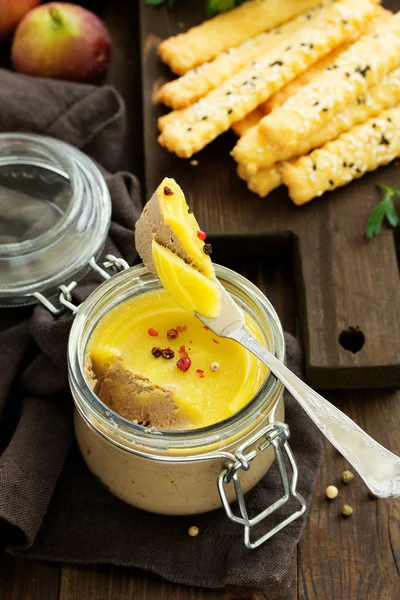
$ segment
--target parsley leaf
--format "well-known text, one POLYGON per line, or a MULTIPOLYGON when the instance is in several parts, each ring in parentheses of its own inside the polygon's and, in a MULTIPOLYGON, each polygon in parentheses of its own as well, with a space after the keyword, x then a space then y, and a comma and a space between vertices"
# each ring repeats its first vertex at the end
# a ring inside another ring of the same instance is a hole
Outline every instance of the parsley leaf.
MULTIPOLYGON (((206 8, 207 16, 209 17, 221 12, 231 9, 243 3, 246 0, 206 0, 206 8)), ((175 0, 144 0, 146 4, 153 7, 157 7, 163 5, 172 6, 175 0)))
POLYGON ((226 11, 231 9, 243 3, 246 0, 207 0, 206 4, 207 10, 207 16, 212 16, 218 13, 226 11))
POLYGON ((206 4, 207 16, 212 16, 217 13, 222 12, 234 8, 236 4, 235 0, 207 0, 206 4))
POLYGON ((368 220, 365 231, 368 239, 379 236, 381 232, 382 223, 384 222, 385 218, 391 227, 396 227, 400 221, 395 207, 394 200, 400 200, 400 186, 391 187, 384 184, 378 184, 378 187, 382 189, 385 193, 382 199, 371 213, 368 220))
POLYGON ((150 5, 148 6, 156 7, 166 4, 169 6, 171 6, 173 4, 174 0, 145 0, 145 4, 150 5))

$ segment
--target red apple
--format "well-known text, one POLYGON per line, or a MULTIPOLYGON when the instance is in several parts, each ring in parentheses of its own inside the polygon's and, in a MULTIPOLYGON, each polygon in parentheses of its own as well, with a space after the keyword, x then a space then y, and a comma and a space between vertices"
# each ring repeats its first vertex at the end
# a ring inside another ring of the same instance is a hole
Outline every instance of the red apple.
POLYGON ((26 14, 33 8, 39 5, 41 0, 0 0, 0 41, 5 40, 9 38, 18 24, 26 14))
POLYGON ((52 2, 35 9, 28 13, 19 25, 14 36, 12 47, 12 62, 15 70, 24 74, 85 82, 94 82, 107 71, 111 53, 111 37, 105 25, 96 15, 80 6, 68 3, 52 2))

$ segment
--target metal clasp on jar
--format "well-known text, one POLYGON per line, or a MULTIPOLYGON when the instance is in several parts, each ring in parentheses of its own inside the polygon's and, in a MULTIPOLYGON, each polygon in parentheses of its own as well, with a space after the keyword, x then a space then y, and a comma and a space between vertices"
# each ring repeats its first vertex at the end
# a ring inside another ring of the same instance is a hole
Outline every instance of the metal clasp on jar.
POLYGON ((229 519, 244 526, 244 544, 249 549, 255 549, 278 532, 303 514, 306 509, 306 504, 303 498, 297 491, 298 470, 294 457, 287 441, 290 434, 288 426, 284 423, 276 422, 270 424, 238 447, 234 455, 236 461, 225 464, 218 478, 218 488, 222 503, 229 519), (239 476, 241 470, 248 471, 251 467, 251 462, 259 452, 263 452, 272 445, 279 470, 284 493, 282 497, 266 508, 253 518, 249 518, 239 476), (251 542, 251 530, 286 503, 291 498, 295 499, 301 507, 255 540, 251 542), (225 486, 232 482, 233 483, 240 513, 240 517, 234 514, 225 493, 225 486), (286 454, 292 471, 290 481, 283 457, 283 450, 286 454), (258 442, 258 447, 248 450, 258 442))
MULTIPOLYGON (((59 291, 59 300, 60 306, 58 307, 50 300, 40 293, 36 292, 32 294, 42 305, 54 315, 58 316, 62 314, 66 308, 71 311, 74 316, 80 307, 74 304, 71 292, 77 287, 77 281, 73 281, 66 285, 60 285, 58 289, 59 291)), ((101 267, 97 262, 93 256, 90 260, 88 266, 105 280, 111 279, 113 273, 114 274, 129 268, 128 264, 124 259, 115 257, 114 255, 107 255, 106 260, 101 267), (112 272, 111 276, 106 269, 110 269, 112 272)))

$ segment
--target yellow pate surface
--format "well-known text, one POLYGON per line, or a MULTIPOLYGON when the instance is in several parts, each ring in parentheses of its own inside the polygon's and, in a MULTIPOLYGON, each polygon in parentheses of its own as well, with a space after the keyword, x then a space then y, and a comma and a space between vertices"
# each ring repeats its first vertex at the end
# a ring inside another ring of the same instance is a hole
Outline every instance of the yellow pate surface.
MULTIPOLYGON (((92 359, 101 367, 111 356, 120 356, 126 368, 138 375, 146 377, 156 384, 173 391, 173 397, 183 417, 195 428, 211 425, 232 415, 248 403, 264 382, 268 371, 255 356, 234 341, 219 337, 209 330, 191 313, 179 307, 165 290, 144 293, 119 305, 105 315, 92 334, 87 350, 92 359), (151 352, 153 347, 171 348, 175 354, 173 359, 155 358, 151 352), (184 373, 177 368, 177 362, 184 354, 184 350, 191 359, 191 367, 184 373), (180 329, 177 339, 168 339, 166 332, 171 329, 180 329), (210 370, 211 363, 218 363, 219 367, 217 371, 210 370)), ((252 318, 245 314, 246 328, 262 343, 266 345, 262 332, 252 318)))

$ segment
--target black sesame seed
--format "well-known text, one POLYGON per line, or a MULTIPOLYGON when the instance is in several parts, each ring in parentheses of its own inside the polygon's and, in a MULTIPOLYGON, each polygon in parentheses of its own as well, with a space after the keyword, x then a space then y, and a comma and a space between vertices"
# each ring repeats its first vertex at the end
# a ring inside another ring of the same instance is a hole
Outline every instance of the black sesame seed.
POLYGON ((349 166, 349 168, 352 168, 354 165, 354 163, 350 163, 349 166))
POLYGON ((373 123, 372 126, 372 128, 376 128, 377 124, 376 126, 376 123, 373 123))
POLYGON ((322 112, 327 112, 328 110, 328 108, 324 107, 323 109, 322 107, 322 112))
POLYGON ((273 66, 282 66, 283 64, 283 62, 278 60, 279 61, 276 61, 270 64, 271 68, 273 66))
POLYGON ((389 116, 387 119, 388 122, 392 123, 392 120, 389 116))
POLYGON ((317 168, 316 164, 313 164, 313 169, 314 171, 318 169, 317 168))
POLYGON ((257 80, 257 76, 252 76, 251 80, 252 79, 253 80, 257 80))
POLYGON ((361 169, 357 168, 355 169, 357 173, 361 173, 361 169))
POLYGON ((301 47, 305 47, 308 45, 305 43, 301 43, 300 45, 301 47))
POLYGON ((345 73, 346 77, 350 78, 348 77, 350 77, 350 73, 347 72, 345 73))
POLYGON ((203 116, 201 120, 204 121, 208 119, 208 116, 206 115, 204 116, 203 116))
POLYGON ((381 141, 380 140, 380 145, 389 145, 390 143, 388 139, 382 134, 381 141))
POLYGON ((347 166, 347 164, 344 160, 343 165, 343 167, 346 168, 347 166))
POLYGON ((314 44, 310 43, 309 48, 312 49, 314 48, 314 44))
POLYGON ((357 104, 360 105, 361 103, 361 99, 359 98, 357 98, 357 104))
POLYGON ((203 251, 206 255, 210 256, 212 253, 212 245, 209 243, 205 243, 203 247, 203 251))
POLYGON ((228 114, 228 115, 232 113, 233 111, 233 110, 231 107, 230 110, 229 108, 227 112, 228 114))
POLYGON ((334 184, 333 180, 329 180, 329 183, 332 187, 334 184))
POLYGON ((312 13, 307 13, 306 15, 306 19, 309 20, 312 18, 312 13))
POLYGON ((362 77, 366 78, 368 71, 371 70, 370 66, 368 65, 363 69, 360 68, 362 67, 358 67, 354 70, 359 73, 361 73, 359 74, 363 76, 362 77))
POLYGON ((319 101, 315 101, 314 103, 314 107, 315 106, 319 105, 319 101))
POLYGON ((248 83, 247 79, 246 81, 242 82, 242 85, 247 85, 248 83))
POLYGON ((348 21, 345 19, 344 20, 343 18, 342 23, 346 25, 348 24, 348 21))
POLYGON ((187 131, 191 131, 192 129, 192 127, 188 127, 187 130, 187 131))
POLYGON ((288 51, 292 49, 292 46, 290 45, 286 47, 286 51, 288 51))
POLYGON ((227 91, 229 92, 226 92, 227 97, 228 96, 232 94, 234 92, 230 91, 227 91))

